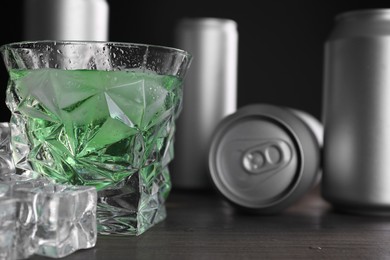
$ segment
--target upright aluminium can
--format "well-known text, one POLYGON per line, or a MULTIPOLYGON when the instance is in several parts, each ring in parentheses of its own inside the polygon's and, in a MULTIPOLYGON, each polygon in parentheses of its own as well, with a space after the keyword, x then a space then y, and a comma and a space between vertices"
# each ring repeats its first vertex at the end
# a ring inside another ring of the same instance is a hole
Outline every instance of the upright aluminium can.
POLYGON ((25 40, 75 40, 108 41, 109 8, 108 3, 104 0, 26 0, 24 3, 24 28, 23 36, 25 40))
POLYGON ((322 193, 324 198, 333 204, 335 208, 349 212, 369 214, 390 214, 390 9, 368 9, 345 12, 335 17, 335 27, 325 45, 324 84, 323 120, 324 128, 324 169, 322 193))
POLYGON ((217 124, 226 116, 236 111, 237 105, 237 70, 238 48, 238 34, 236 22, 230 19, 212 18, 185 18, 177 22, 174 37, 176 47, 184 49, 193 55, 193 61, 191 67, 186 76, 186 81, 183 87, 183 108, 177 123, 174 148, 175 154, 171 170, 173 187, 183 189, 207 189, 212 188, 208 167, 208 152, 212 133, 217 124))

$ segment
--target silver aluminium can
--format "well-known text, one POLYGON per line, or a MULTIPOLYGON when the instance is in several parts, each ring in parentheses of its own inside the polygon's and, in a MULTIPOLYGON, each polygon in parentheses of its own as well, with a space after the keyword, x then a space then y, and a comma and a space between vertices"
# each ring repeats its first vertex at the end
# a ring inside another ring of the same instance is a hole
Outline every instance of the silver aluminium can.
POLYGON ((322 184, 322 191, 324 198, 333 204, 335 208, 349 212, 369 214, 388 214, 390 210, 390 9, 368 9, 351 11, 336 16, 334 29, 331 33, 325 45, 324 97, 323 108, 324 138, 324 174, 322 184))
POLYGON ((109 8, 108 3, 104 0, 27 0, 24 4, 24 38, 27 40, 77 40, 108 41, 109 8))
POLYGON ((214 185, 227 201, 240 209, 260 214, 274 214, 282 211, 289 207, 320 182, 321 175, 320 162, 320 152, 322 145, 323 129, 321 123, 315 118, 306 112, 285 107, 281 107, 265 104, 254 104, 242 107, 235 113, 224 118, 217 127, 214 134, 209 154, 209 160, 210 174, 214 185))
POLYGON ((208 163, 208 152, 212 133, 217 124, 226 116, 236 111, 237 81, 238 39, 237 25, 235 21, 229 19, 211 18, 184 18, 177 23, 175 30, 175 46, 185 50, 193 55, 193 61, 187 74, 183 89, 183 108, 177 122, 177 127, 175 137, 175 157, 172 163, 172 184, 174 188, 189 189, 208 189, 212 186, 209 176, 208 163))

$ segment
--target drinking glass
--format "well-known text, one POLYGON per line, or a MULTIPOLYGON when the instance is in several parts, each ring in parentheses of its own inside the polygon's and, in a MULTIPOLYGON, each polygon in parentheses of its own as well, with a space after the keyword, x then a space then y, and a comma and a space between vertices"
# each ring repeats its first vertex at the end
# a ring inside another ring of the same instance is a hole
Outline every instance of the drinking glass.
POLYGON ((166 217, 165 202, 171 189, 168 165, 173 158, 173 145, 176 119, 180 113, 182 105, 182 83, 192 58, 186 51, 162 46, 116 42, 38 41, 36 42, 17 42, 4 45, 0 48, 9 76, 6 98, 6 103, 11 112, 10 126, 11 130, 11 150, 17 173, 45 177, 57 183, 95 186, 98 191, 98 207, 97 212, 99 234, 139 235, 166 217))

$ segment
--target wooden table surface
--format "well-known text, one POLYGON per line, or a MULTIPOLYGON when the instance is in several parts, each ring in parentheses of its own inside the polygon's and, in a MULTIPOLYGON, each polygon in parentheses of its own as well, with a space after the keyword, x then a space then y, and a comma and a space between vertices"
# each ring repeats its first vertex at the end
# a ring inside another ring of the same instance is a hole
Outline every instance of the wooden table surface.
MULTIPOLYGON (((81 250, 63 259, 67 260, 76 259, 91 260, 98 259, 223 259, 283 259, 390 259, 390 217, 373 217, 343 214, 333 211, 331 206, 321 198, 318 186, 310 192, 298 202, 282 213, 274 216, 264 216, 244 214, 236 211, 215 192, 193 191, 172 191, 167 202, 167 209, 168 215, 165 221, 153 227, 138 237, 99 236, 97 244, 93 249, 81 250)), ((33 260, 50 259, 34 255, 33 260)))

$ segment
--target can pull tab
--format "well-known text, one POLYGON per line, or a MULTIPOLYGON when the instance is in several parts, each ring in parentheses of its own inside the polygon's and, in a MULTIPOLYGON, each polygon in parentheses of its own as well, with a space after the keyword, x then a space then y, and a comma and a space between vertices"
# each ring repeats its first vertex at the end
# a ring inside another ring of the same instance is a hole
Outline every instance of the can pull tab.
POLYGON ((259 174, 275 170, 280 170, 289 164, 292 158, 292 151, 288 143, 282 140, 273 140, 253 147, 245 152, 242 158, 242 165, 245 170, 250 173, 255 174, 259 174))

